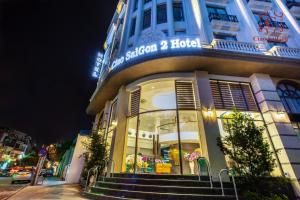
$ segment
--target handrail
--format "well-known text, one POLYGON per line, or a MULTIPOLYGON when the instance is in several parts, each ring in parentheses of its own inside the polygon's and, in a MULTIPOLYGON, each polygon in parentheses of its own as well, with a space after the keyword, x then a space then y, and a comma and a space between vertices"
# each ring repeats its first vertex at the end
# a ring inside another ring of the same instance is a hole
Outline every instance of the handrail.
MULTIPOLYGON (((98 173, 98 166, 95 166, 91 168, 88 170, 88 173, 85 187, 85 191, 87 191, 87 188, 89 181, 90 174, 91 170, 97 170, 97 175, 98 173)), ((97 178, 97 177, 96 176, 96 178, 97 178)))
POLYGON ((221 176, 223 172, 227 172, 228 174, 229 177, 230 175, 231 174, 233 184, 236 198, 236 200, 239 200, 238 196, 237 189, 234 176, 233 173, 230 173, 232 170, 233 169, 223 169, 221 170, 220 170, 219 174, 219 178, 222 192, 222 196, 225 196, 224 188, 222 180, 222 176, 221 176))
MULTIPOLYGON (((204 160, 206 163, 207 164, 208 174, 210 182, 210 187, 213 188, 213 184, 211 171, 211 167, 209 162, 208 159, 207 159, 204 157, 200 157, 199 160, 204 160)), ((199 162, 198 163, 199 177, 199 181, 201 181, 201 174, 199 162)))
MULTIPOLYGON (((113 178, 114 171, 115 163, 113 159, 111 159, 107 161, 107 163, 106 167, 109 167, 108 166, 110 162, 112 165, 111 167, 112 171, 113 172, 109 172, 109 177, 112 177, 113 178)), ((107 168, 107 172, 108 172, 108 168, 107 168)))

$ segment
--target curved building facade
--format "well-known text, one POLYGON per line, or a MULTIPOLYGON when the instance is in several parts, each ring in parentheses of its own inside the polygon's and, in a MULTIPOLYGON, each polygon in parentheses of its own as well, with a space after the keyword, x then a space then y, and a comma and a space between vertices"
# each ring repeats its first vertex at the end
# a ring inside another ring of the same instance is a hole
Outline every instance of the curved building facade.
POLYGON ((96 116, 93 130, 105 135, 108 144, 107 148, 114 163, 114 172, 121 173, 173 174, 180 175, 197 174, 198 170, 192 165, 187 156, 197 152, 209 160, 214 177, 230 163, 219 150, 215 139, 225 134, 226 113, 231 113, 233 108, 252 115, 258 125, 267 125, 265 136, 276 153, 277 167, 273 175, 282 175, 290 177, 294 182, 295 187, 299 189, 300 173, 300 30, 299 26, 300 12, 300 5, 299 1, 271 0, 267 1, 251 0, 125 0, 119 2, 108 32, 98 84, 86 112, 96 116))

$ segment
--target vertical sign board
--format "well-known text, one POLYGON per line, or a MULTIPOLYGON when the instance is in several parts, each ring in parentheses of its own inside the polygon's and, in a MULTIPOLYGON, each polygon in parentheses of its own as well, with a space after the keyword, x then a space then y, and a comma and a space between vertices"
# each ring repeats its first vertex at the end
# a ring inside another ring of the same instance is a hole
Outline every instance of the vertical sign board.
POLYGON ((44 164, 46 158, 47 152, 46 148, 42 147, 39 151, 38 153, 39 157, 39 158, 36 168, 31 184, 32 185, 36 185, 38 182, 38 178, 42 168, 44 164))

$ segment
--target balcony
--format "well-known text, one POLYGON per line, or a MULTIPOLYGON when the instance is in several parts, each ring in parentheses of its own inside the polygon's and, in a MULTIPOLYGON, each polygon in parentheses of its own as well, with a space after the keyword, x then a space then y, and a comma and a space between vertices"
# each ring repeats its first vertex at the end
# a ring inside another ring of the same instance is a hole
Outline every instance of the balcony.
POLYGON ((266 12, 268 10, 272 7, 272 3, 271 0, 248 0, 248 5, 252 11, 259 12, 266 12))
POLYGON ((286 57, 300 59, 300 49, 296 48, 292 48, 280 46, 275 46, 273 47, 268 51, 272 54, 272 55, 282 57, 286 57))
POLYGON ((263 20, 258 22, 259 27, 259 31, 264 35, 274 37, 288 37, 289 33, 289 29, 285 22, 280 22, 271 20, 267 20, 263 21, 263 20))
POLYGON ((206 3, 209 4, 215 4, 225 6, 229 3, 229 0, 206 0, 206 3))
POLYGON ((261 53, 257 44, 253 43, 243 42, 233 41, 218 39, 214 39, 211 44, 214 49, 226 50, 231 51, 241 52, 250 53, 260 54, 261 53))
POLYGON ((229 31, 234 32, 239 31, 240 27, 239 26, 239 22, 236 16, 232 15, 222 14, 213 13, 209 13, 209 19, 211 23, 213 29, 217 31, 229 31))
POLYGON ((300 0, 287 0, 287 7, 289 8, 292 15, 297 18, 300 18, 300 0))

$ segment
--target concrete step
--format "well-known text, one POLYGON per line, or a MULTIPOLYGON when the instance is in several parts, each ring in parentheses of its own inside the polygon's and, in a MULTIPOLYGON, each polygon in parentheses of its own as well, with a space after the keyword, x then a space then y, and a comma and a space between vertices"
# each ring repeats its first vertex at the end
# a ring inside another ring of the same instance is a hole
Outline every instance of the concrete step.
MULTIPOLYGON (((99 177, 99 179, 98 180, 107 182, 120 183, 129 183, 133 184, 150 185, 170 186, 184 186, 189 187, 187 186, 194 187, 210 187, 210 182, 208 181, 188 180, 168 179, 159 179, 139 178, 115 178, 117 177, 111 178, 107 178, 99 177)), ((224 182, 223 185, 227 188, 233 188, 233 184, 229 182, 224 182)), ((218 182, 213 182, 213 187, 220 187, 220 183, 218 182)))
POLYGON ((233 200, 236 198, 232 195, 228 195, 224 196, 219 195, 197 194, 189 194, 167 193, 154 192, 144 191, 136 191, 121 189, 116 189, 100 187, 94 187, 96 188, 92 188, 91 192, 87 194, 93 199, 102 199, 103 195, 116 197, 120 199, 124 198, 131 199, 137 199, 154 200, 152 199, 161 200, 166 200, 170 199, 175 200, 233 200))
MULTIPOLYGON (((208 187, 182 186, 160 185, 152 185, 148 184, 146 185, 142 184, 124 183, 102 182, 97 182, 96 187, 92 187, 92 191, 97 193, 98 192, 98 188, 106 188, 122 190, 139 191, 155 192, 162 193, 186 194, 195 194, 216 195, 222 195, 221 188, 215 188, 217 187, 212 188, 208 187)), ((224 190, 226 195, 233 195, 235 191, 231 188, 225 188, 224 190)))

